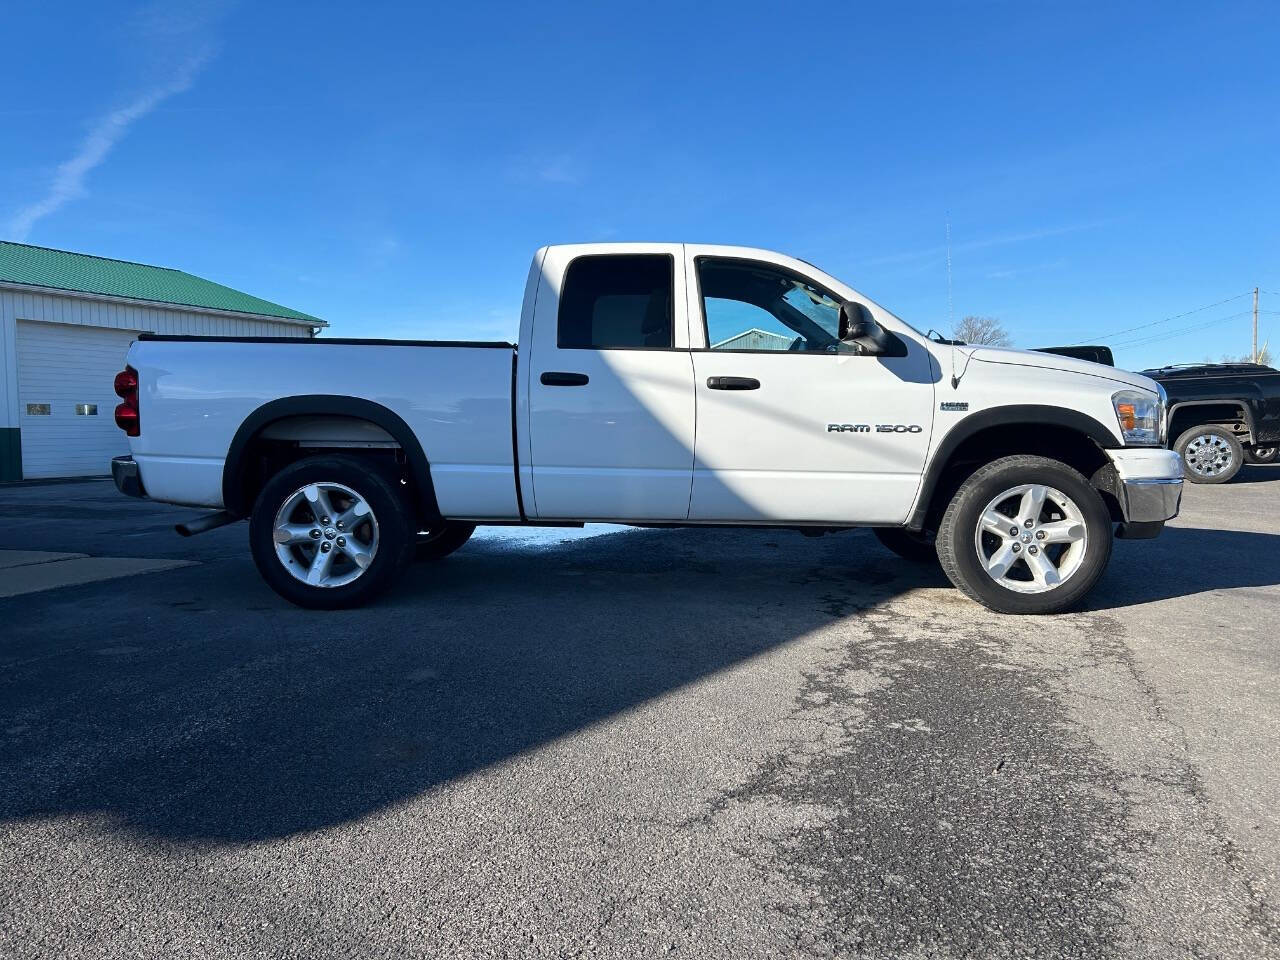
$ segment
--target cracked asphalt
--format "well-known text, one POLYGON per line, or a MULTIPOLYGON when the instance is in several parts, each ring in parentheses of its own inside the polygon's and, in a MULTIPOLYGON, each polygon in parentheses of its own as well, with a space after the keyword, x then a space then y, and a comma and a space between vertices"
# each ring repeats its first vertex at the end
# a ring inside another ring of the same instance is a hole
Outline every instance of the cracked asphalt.
POLYGON ((0 600, 0 955, 15 957, 493 957, 1280 958, 1280 630, 1280 468, 1253 468, 1227 487, 1189 488, 1181 517, 1155 542, 1121 542, 1087 610, 1049 618, 1001 618, 963 599, 935 569, 900 562, 863 531, 812 540, 786 531, 488 532, 439 565, 417 565, 393 593, 367 610, 321 613, 291 609, 258 581, 240 524, 182 541, 168 527, 189 512, 121 498, 106 481, 0 488, 7 548, 192 561, 194 565, 0 600))

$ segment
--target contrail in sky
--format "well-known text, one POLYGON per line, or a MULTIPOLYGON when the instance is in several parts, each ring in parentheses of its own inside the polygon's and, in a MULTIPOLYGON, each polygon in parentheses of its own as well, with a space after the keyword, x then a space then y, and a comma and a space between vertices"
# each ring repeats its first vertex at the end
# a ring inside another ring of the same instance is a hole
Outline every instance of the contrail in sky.
POLYGON ((101 117, 92 126, 74 155, 59 166, 48 191, 43 197, 22 209, 9 221, 6 232, 12 240, 25 241, 36 223, 85 193, 85 181, 88 174, 105 160, 113 148, 125 137, 132 126, 152 112, 165 101, 188 90, 212 55, 206 52, 186 59, 171 80, 147 91, 128 104, 101 117))

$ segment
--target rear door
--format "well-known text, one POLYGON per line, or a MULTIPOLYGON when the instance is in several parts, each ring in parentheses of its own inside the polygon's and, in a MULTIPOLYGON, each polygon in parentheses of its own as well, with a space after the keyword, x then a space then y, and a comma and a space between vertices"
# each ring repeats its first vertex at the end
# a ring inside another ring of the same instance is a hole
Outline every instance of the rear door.
POLYGON ((528 429, 534 516, 541 519, 624 520, 682 520, 687 518, 693 467, 694 417, 693 365, 688 348, 683 260, 680 245, 630 245, 620 252, 601 252, 601 247, 550 247, 543 263, 535 307, 528 375, 528 429))
POLYGON ((933 421, 935 365, 924 346, 871 302, 797 261, 757 259, 688 246, 691 329, 707 346, 693 351, 698 417, 690 520, 701 521, 833 523, 900 523, 907 517, 920 482, 933 421), (857 299, 903 342, 904 357, 857 356, 838 341, 839 305, 845 299, 857 299))

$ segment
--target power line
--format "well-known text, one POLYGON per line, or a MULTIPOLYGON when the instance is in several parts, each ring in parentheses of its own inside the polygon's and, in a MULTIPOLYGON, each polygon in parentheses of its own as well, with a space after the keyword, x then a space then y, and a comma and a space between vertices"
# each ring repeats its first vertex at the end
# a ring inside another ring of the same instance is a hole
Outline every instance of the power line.
POLYGON ((1154 335, 1140 337, 1110 344, 1114 348, 1129 348, 1158 342, 1203 329, 1215 324, 1251 316, 1251 311, 1244 311, 1221 317, 1214 320, 1198 323, 1171 331, 1163 331, 1154 335))
POLYGON ((1071 345, 1077 345, 1104 341, 1116 336, 1152 327, 1179 319, 1246 297, 1252 296, 1252 290, 1248 292, 1178 314, 1158 320, 1128 328, 1121 329, 1108 334, 1092 336, 1076 341, 1071 345))

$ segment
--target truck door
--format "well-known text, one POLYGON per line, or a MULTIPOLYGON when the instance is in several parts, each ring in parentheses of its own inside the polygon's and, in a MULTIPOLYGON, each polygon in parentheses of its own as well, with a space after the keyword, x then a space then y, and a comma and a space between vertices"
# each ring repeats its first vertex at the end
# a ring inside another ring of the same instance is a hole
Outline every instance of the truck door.
POLYGON ((688 247, 689 299, 697 400, 697 433, 690 519, 700 521, 843 523, 899 523, 906 519, 919 485, 933 423, 935 364, 924 346, 906 334, 904 324, 886 325, 905 343, 905 357, 857 356, 838 340, 839 305, 855 292, 800 271, 807 265, 706 254, 707 248, 688 247))
POLYGON ((530 359, 526 369, 529 472, 534 503, 529 515, 540 519, 625 520, 684 520, 688 514, 693 464, 694 388, 685 309, 684 270, 681 245, 629 245, 623 253, 601 253, 599 247, 551 248, 543 262, 535 306, 530 359))

